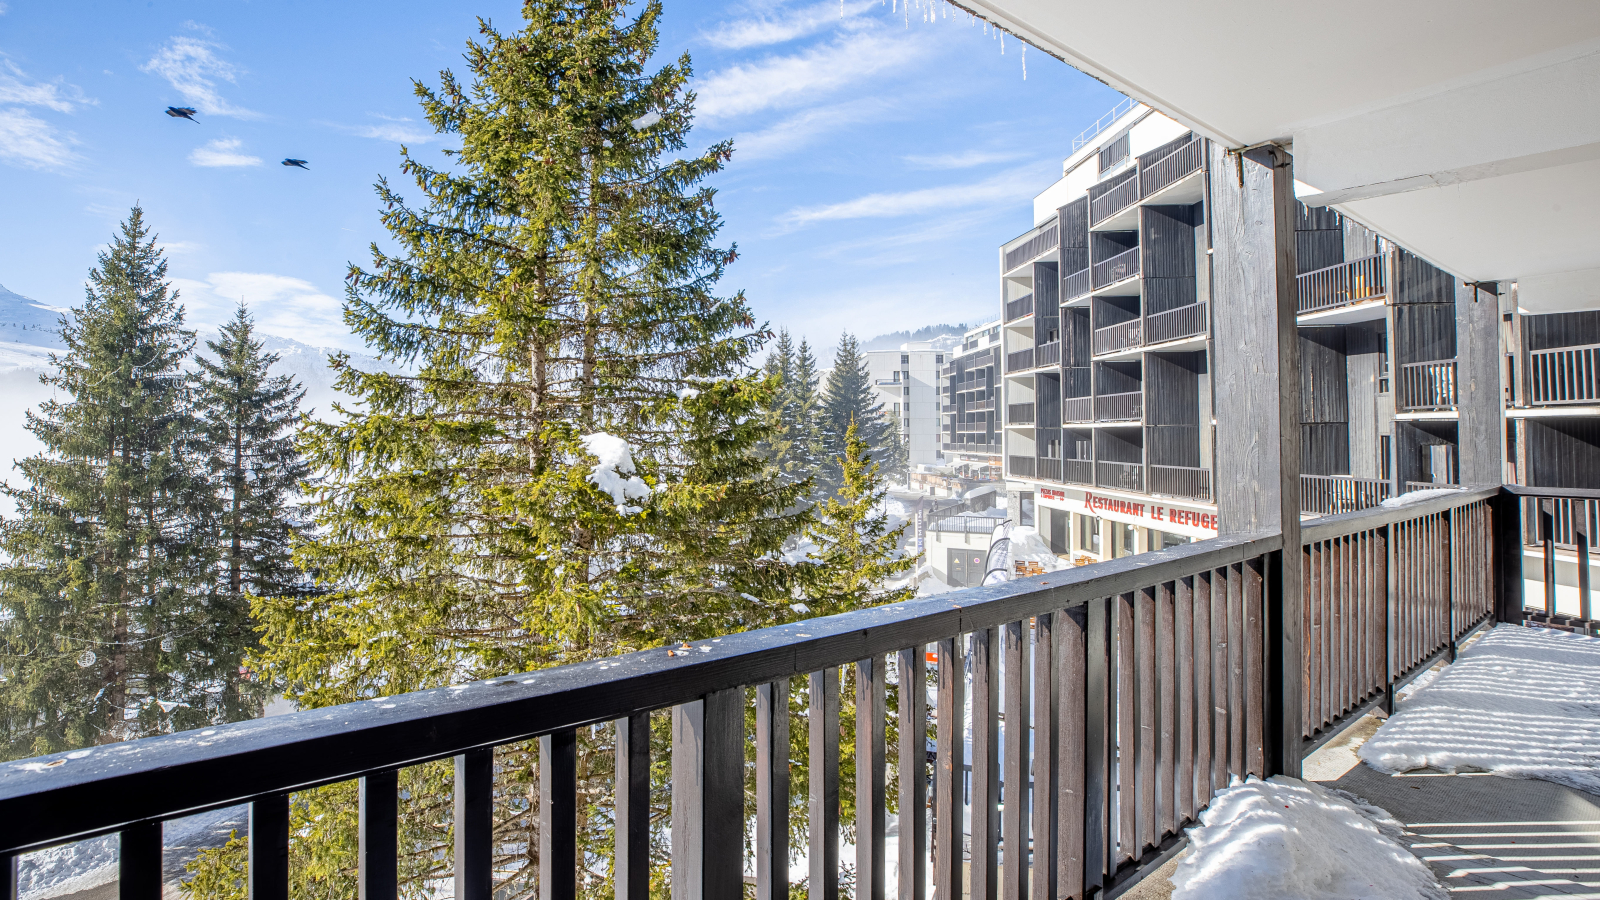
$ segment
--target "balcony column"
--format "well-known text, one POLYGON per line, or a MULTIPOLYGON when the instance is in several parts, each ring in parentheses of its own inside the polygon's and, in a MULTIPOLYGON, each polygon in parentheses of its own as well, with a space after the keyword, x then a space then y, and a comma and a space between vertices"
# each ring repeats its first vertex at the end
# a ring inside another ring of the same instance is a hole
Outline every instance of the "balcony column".
POLYGON ((1497 285, 1493 283, 1458 283, 1456 290, 1457 350, 1458 466, 1459 484, 1498 484, 1505 481, 1504 368, 1500 339, 1500 308, 1497 285))
POLYGON ((1292 157, 1278 146, 1268 146, 1234 156, 1213 143, 1209 149, 1209 219, 1212 224, 1212 358, 1217 467, 1215 490, 1221 534, 1281 531, 1285 545, 1281 560, 1267 576, 1268 643, 1264 738, 1268 773, 1301 775, 1301 560, 1300 521, 1301 411, 1297 309, 1295 218, 1292 157))

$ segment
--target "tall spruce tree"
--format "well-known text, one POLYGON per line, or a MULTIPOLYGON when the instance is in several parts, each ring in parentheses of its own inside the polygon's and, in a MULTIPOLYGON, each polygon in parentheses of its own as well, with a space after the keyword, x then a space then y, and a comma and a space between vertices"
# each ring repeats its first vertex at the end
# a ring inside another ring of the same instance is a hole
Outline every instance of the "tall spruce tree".
POLYGON ((769 413, 775 424, 774 435, 763 448, 776 469, 779 477, 788 483, 814 479, 818 475, 820 447, 817 424, 815 361, 810 358, 808 347, 803 341, 798 351, 787 329, 780 329, 763 369, 765 374, 776 383, 777 387, 769 413))
POLYGON ((884 477, 895 478, 905 472, 899 437, 899 424, 875 398, 865 356, 854 336, 845 331, 841 337, 820 403, 819 426, 820 440, 824 458, 820 485, 826 496, 839 495, 844 483, 841 461, 849 457, 847 433, 852 423, 856 426, 860 441, 868 448, 871 458, 884 477))
POLYGON ((216 591, 230 604, 246 604, 246 595, 281 596, 298 591, 302 578, 290 557, 290 537, 300 520, 297 495, 310 470, 296 449, 294 432, 305 391, 290 375, 271 376, 270 368, 280 357, 263 352, 263 343, 254 337, 254 322, 243 302, 232 319, 221 327, 219 338, 205 344, 215 359, 196 357, 199 373, 196 395, 203 449, 219 505, 213 520, 220 583, 216 591))
POLYGON ((165 278, 167 265, 136 206, 89 276, 85 304, 60 322, 66 352, 51 357, 55 370, 41 379, 57 392, 25 425, 44 444, 44 452, 17 463, 27 486, 3 486, 18 512, 0 528, 0 669, 0 748, 12 759, 258 715, 259 689, 238 673, 251 634, 245 608, 212 595, 210 573, 215 556, 207 538, 213 499, 194 440, 196 426, 182 364, 194 346, 194 333, 183 329, 183 310, 165 278))
POLYGON ((916 566, 916 558, 897 549, 906 525, 892 526, 883 505, 888 497, 887 485, 856 422, 846 425, 843 454, 836 463, 841 474, 837 495, 822 502, 809 533, 818 548, 815 555, 822 561, 820 581, 812 587, 811 612, 826 615, 879 604, 906 601, 915 595, 915 586, 892 584, 916 566))
MULTIPOLYGON (((403 373, 362 372, 340 359, 340 387, 360 401, 336 422, 308 426, 302 445, 323 482, 314 500, 315 537, 297 546, 297 559, 325 591, 313 596, 259 599, 255 607, 264 629, 259 665, 291 687, 292 700, 314 707, 526 670, 785 621, 820 567, 786 560, 780 550, 811 521, 797 487, 772 478, 758 446, 770 438, 770 386, 746 361, 767 335, 753 323, 743 296, 712 293, 734 253, 713 245, 721 222, 704 181, 731 156, 729 143, 681 159, 692 117, 689 59, 646 73, 657 42, 658 1, 631 7, 605 0, 529 0, 522 31, 502 34, 485 23, 467 53, 471 85, 443 72, 439 89, 415 88, 429 122, 460 143, 447 170, 403 156, 423 203, 413 206, 386 182, 377 186, 396 253, 374 249, 371 265, 350 270, 345 321, 403 373)), ((297 796, 296 896, 338 896, 348 891, 355 818, 348 785, 297 796)), ((497 748, 496 896, 521 899, 536 894, 538 825, 525 806, 536 779, 531 744, 497 748)), ((402 876, 409 896, 448 874, 448 766, 428 765, 404 769, 402 876)), ((611 750, 604 735, 580 734, 580 852, 605 853, 611 750)), ((236 851, 211 855, 200 867, 206 884, 227 885, 240 860, 236 851)), ((586 896, 603 892, 605 877, 587 864, 579 871, 586 896)))

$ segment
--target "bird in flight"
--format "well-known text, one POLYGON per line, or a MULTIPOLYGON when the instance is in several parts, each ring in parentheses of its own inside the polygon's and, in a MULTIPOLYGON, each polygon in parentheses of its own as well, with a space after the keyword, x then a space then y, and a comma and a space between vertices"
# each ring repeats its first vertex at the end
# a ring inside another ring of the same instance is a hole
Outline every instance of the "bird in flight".
POLYGON ((170 117, 186 119, 198 123, 194 116, 197 111, 196 109, 187 107, 169 107, 165 111, 170 117))
POLYGON ((307 164, 306 160, 287 158, 280 163, 284 166, 291 166, 309 170, 307 164))

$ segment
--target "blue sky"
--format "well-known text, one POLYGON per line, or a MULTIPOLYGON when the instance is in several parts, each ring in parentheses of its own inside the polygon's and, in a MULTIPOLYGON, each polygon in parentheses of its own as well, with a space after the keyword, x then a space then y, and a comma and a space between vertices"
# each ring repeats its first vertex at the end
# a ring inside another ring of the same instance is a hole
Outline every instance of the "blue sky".
MULTIPOLYGON (((77 304, 84 275, 128 208, 138 200, 169 249, 172 271, 196 324, 216 324, 243 295, 267 332, 320 345, 359 347, 338 318, 343 274, 382 234, 371 184, 382 174, 396 181, 399 142, 430 159, 444 143, 419 119, 410 79, 433 84, 444 67, 463 72, 461 53, 482 15, 504 31, 520 28, 519 3, 498 0, 363 3, 229 0, 3 0, 0 11, 0 284, 46 303, 77 304), (196 106, 200 125, 162 114, 167 105, 196 106), (284 156, 310 160, 310 171, 282 167, 284 156)), ((996 314, 996 245, 1030 226, 1032 196, 1056 179, 1072 138, 1116 102, 1115 92, 1037 51, 1024 52, 944 3, 905 8, 856 0, 667 0, 659 59, 692 53, 699 113, 691 144, 734 138, 734 161, 716 180, 725 241, 742 252, 723 287, 745 290, 757 317, 830 347, 842 328, 864 336, 944 321, 978 322, 996 314)))

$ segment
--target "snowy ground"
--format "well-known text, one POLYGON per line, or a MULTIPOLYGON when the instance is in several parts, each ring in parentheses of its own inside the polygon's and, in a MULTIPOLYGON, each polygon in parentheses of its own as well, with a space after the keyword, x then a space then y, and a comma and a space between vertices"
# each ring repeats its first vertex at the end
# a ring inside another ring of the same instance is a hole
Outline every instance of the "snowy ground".
POLYGON ((1361 759, 1377 770, 1393 774, 1430 766, 1445 772, 1484 771, 1511 777, 1543 779, 1600 794, 1600 639, 1550 630, 1500 625, 1463 650, 1456 661, 1415 694, 1360 750, 1361 759))

